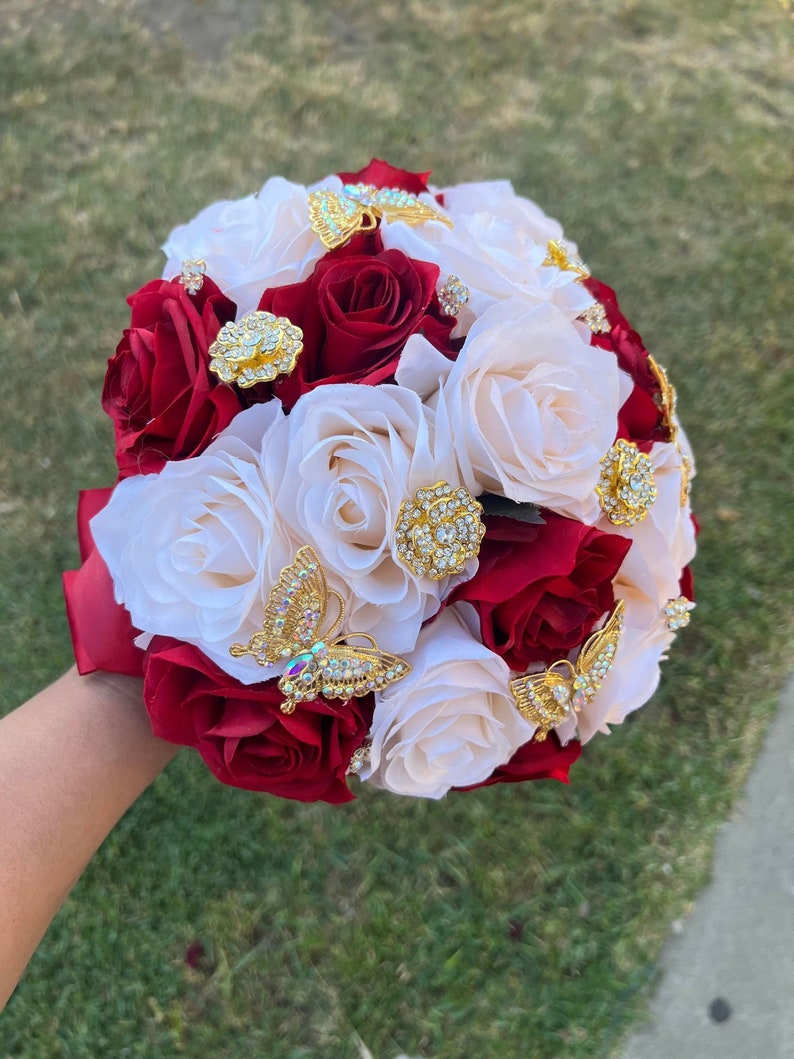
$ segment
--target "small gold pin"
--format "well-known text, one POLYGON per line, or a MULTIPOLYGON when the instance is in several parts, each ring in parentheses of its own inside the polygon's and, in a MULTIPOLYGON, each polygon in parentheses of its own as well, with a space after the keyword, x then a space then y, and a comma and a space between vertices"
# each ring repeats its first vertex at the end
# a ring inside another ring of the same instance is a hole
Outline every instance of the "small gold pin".
POLYGON ((677 446, 679 452, 681 456, 680 472, 681 478, 679 498, 680 507, 684 508, 689 500, 691 489, 692 466, 690 458, 677 446))
POLYGON ((579 318, 588 324, 591 331, 596 334, 607 333, 611 331, 611 325, 607 319, 605 307, 599 302, 596 302, 583 312, 579 318))
POLYGON ((195 294, 202 288, 206 272, 206 262, 202 259, 186 259, 182 261, 179 281, 183 286, 188 294, 195 294))
POLYGON ((689 625, 691 613, 696 604, 685 596, 682 595, 676 598, 668 600, 664 608, 664 613, 667 626, 670 631, 675 632, 689 625))
POLYGON ((358 775, 369 762, 371 751, 369 743, 364 743, 353 753, 348 767, 346 771, 348 775, 358 775))
POLYGON ((468 302, 470 298, 470 290, 460 280, 457 276, 450 275, 444 285, 438 292, 439 301, 442 309, 446 315, 454 317, 458 316, 461 310, 468 302))
POLYGON ((549 240, 547 244, 547 257, 541 262, 541 266, 553 266, 563 271, 571 271, 576 273, 578 280, 589 278, 591 272, 578 255, 570 255, 568 250, 561 242, 554 240, 549 240))

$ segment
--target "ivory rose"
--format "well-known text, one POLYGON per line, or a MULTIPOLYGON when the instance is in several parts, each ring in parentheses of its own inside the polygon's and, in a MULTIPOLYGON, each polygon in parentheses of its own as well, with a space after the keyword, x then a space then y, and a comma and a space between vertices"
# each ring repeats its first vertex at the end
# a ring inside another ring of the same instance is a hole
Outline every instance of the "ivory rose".
POLYGON ((421 631, 415 650, 406 657, 413 671, 377 695, 371 733, 370 762, 361 777, 393 793, 439 799, 453 786, 465 787, 484 781, 532 737, 534 729, 519 713, 509 689, 510 672, 505 662, 478 642, 469 624, 472 618, 468 604, 452 605, 421 631))
POLYGON ((455 465, 448 438, 435 439, 432 416, 413 391, 390 384, 375 387, 343 384, 322 386, 300 398, 289 417, 289 438, 287 462, 277 502, 280 517, 302 541, 312 543, 327 573, 331 587, 342 593, 346 606, 345 628, 373 635, 384 650, 400 653, 412 649, 423 621, 437 612, 443 594, 476 570, 476 560, 470 560, 462 576, 436 581, 416 575, 397 558, 394 531, 401 503, 418 489, 444 479, 455 485, 455 465))
MULTIPOLYGON (((595 301, 577 280, 574 272, 543 265, 549 240, 562 241, 563 234, 559 223, 546 215, 532 202, 516 194, 508 181, 495 181, 460 185, 440 191, 445 211, 453 222, 452 229, 436 223, 413 227, 401 223, 383 223, 380 230, 384 247, 401 250, 411 257, 435 263, 441 270, 441 284, 451 274, 458 276, 470 291, 470 299, 459 315, 455 335, 464 334, 493 302, 518 297, 532 304, 551 301, 572 321, 595 301)), ((430 195, 423 195, 422 200, 438 209, 438 202, 430 195)), ((575 253, 575 243, 565 242, 571 253, 575 253)))
POLYGON ((494 492, 519 502, 533 502, 592 525, 600 514, 595 491, 602 457, 614 442, 619 408, 632 387, 611 353, 592 347, 565 315, 552 305, 529 305, 517 298, 493 305, 472 327, 456 362, 450 362, 418 335, 408 340, 396 374, 397 383, 417 391, 435 411, 438 435, 449 437, 458 461, 460 479, 473 493, 494 492))
POLYGON ((193 459, 168 463, 160 474, 131 477, 118 484, 107 506, 91 521, 91 531, 114 581, 116 597, 129 611, 135 626, 147 633, 173 637, 195 645, 226 672, 248 685, 262 680, 262 670, 249 658, 234 659, 228 652, 232 642, 245 642, 261 628, 264 606, 282 568, 292 560, 299 544, 288 537, 288 526, 274 503, 274 490, 280 485, 286 462, 287 421, 277 400, 243 411, 203 454, 193 459))
MULTIPOLYGON (((168 280, 180 275, 183 259, 203 259, 206 263, 206 273, 238 307, 237 318, 255 310, 264 289, 297 282, 309 275, 317 262, 325 253, 325 248, 309 224, 308 195, 312 189, 288 181, 280 177, 272 177, 257 193, 238 200, 224 200, 207 207, 188 223, 174 229, 163 246, 167 259, 162 276, 168 280)), ((328 177, 317 186, 340 192, 342 184, 338 177, 328 177)))

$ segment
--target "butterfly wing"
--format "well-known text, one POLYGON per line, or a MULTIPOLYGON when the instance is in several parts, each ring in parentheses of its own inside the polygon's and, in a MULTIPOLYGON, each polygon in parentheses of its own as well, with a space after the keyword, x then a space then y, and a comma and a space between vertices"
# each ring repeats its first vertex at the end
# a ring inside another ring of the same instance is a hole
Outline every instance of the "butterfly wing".
POLYGON ((582 705, 592 700, 598 690, 605 675, 612 668, 622 633, 625 607, 624 602, 619 600, 604 627, 588 639, 581 651, 576 663, 576 674, 573 700, 575 709, 581 709, 582 705))
POLYGON ((563 668, 571 669, 571 675, 564 675, 554 667, 537 674, 532 674, 513 679, 509 685, 520 713, 531 723, 537 727, 533 738, 539 743, 545 740, 550 730, 558 725, 570 714, 572 707, 572 668, 568 662, 554 664, 563 668))
POLYGON ((300 549, 292 563, 282 569, 277 583, 270 592, 264 615, 262 631, 254 634, 246 645, 233 643, 229 652, 235 657, 251 654, 260 665, 267 666, 279 659, 297 654, 313 644, 318 638, 320 628, 325 618, 328 599, 327 583, 317 555, 309 546, 300 549))
POLYGON ((354 647, 334 641, 330 645, 320 641, 313 644, 311 648, 292 657, 284 674, 279 681, 278 686, 286 698, 280 709, 286 714, 292 713, 298 703, 313 700, 321 693, 327 698, 363 697, 371 691, 380 690, 411 672, 410 665, 398 657, 379 650, 376 644, 372 647, 354 647))
POLYGON ((297 552, 295 560, 281 570, 279 580, 270 593, 263 620, 263 631, 268 642, 268 649, 271 661, 288 653, 295 654, 312 645, 319 637, 319 631, 325 619, 329 595, 326 579, 318 558, 312 547, 304 546, 297 552))
POLYGON ((262 666, 269 664, 272 660, 269 656, 268 651, 268 640, 263 630, 253 635, 246 644, 235 643, 230 646, 229 651, 233 657, 241 657, 248 654, 252 655, 258 663, 262 666))
POLYGON ((413 667, 397 656, 380 650, 376 644, 371 647, 358 647, 333 641, 327 648, 326 654, 319 664, 320 680, 320 689, 323 695, 329 698, 363 697, 371 691, 382 690, 390 684, 408 675, 413 667))
POLYGON ((309 216, 311 228, 319 237, 326 249, 332 250, 344 244, 354 234, 361 229, 374 227, 374 223, 364 204, 326 189, 322 189, 311 193, 308 197, 309 216))
POLYGON ((452 222, 445 214, 423 202, 415 195, 398 189, 378 188, 363 184, 344 185, 344 194, 350 198, 371 209, 389 222, 400 221, 411 226, 417 226, 428 221, 439 221, 452 228, 452 222))
POLYGON ((389 191, 381 191, 375 197, 375 205, 379 208, 386 220, 390 222, 400 221, 414 227, 429 221, 440 221, 448 227, 452 227, 452 223, 446 215, 413 196, 406 196, 410 201, 393 202, 389 197, 389 191))

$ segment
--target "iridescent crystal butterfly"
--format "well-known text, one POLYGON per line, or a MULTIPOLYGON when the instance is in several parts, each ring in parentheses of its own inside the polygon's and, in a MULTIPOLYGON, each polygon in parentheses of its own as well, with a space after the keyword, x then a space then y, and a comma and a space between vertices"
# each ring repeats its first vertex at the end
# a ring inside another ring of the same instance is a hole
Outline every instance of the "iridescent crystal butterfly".
POLYGON ((415 195, 398 189, 380 188, 361 183, 344 185, 341 194, 323 188, 308 195, 310 225, 327 249, 332 250, 344 244, 357 232, 373 230, 377 225, 378 219, 384 217, 388 222, 399 221, 414 226, 433 220, 440 221, 452 228, 452 223, 444 213, 420 201, 415 195))
POLYGON ((544 742, 550 730, 562 722, 573 712, 578 712, 595 697, 604 677, 613 665, 623 628, 624 603, 621 599, 616 605, 604 627, 588 639, 574 664, 566 659, 558 661, 541 673, 522 676, 511 681, 510 687, 520 713, 531 723, 537 726, 534 737, 537 742, 544 742))
POLYGON ((291 714, 299 702, 312 701, 321 694, 327 698, 362 697, 406 676, 412 668, 400 657, 381 651, 373 637, 364 633, 348 633, 331 639, 344 618, 344 602, 338 593, 328 589, 325 573, 314 550, 306 545, 298 551, 294 561, 282 569, 278 582, 271 591, 265 611, 262 631, 254 634, 247 644, 232 644, 230 654, 234 657, 251 655, 260 666, 269 668, 279 661, 287 660, 286 668, 277 685, 286 698, 281 707, 282 713, 291 714), (321 633, 330 596, 335 596, 339 606, 339 614, 325 632, 321 633), (369 641, 370 647, 354 647, 344 642, 354 636, 369 641))

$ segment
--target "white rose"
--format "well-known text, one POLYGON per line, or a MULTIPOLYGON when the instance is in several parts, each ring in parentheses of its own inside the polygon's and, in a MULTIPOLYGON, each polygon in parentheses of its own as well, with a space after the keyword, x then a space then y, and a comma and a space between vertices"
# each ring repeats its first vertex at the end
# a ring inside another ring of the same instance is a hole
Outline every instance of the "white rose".
POLYGON ((441 599, 460 579, 474 575, 477 560, 470 560, 463 575, 439 581, 417 576, 397 558, 394 532, 400 505, 420 488, 445 478, 454 485, 455 464, 445 437, 439 458, 435 452, 431 417, 414 392, 389 384, 374 387, 349 384, 322 386, 302 396, 289 415, 289 451, 283 486, 277 499, 280 516, 303 543, 310 543, 318 554, 332 588, 340 592, 347 606, 343 631, 365 632, 375 637, 382 649, 399 653, 412 649, 423 621, 437 611, 441 599))
POLYGON ((159 474, 131 477, 119 483, 105 509, 91 521, 92 534, 114 581, 116 597, 129 611, 135 626, 147 633, 172 636, 193 644, 228 673, 246 685, 262 680, 262 670, 249 658, 234 659, 228 652, 232 642, 246 642, 262 625, 264 606, 282 568, 293 559, 298 546, 287 538, 287 528, 274 503, 274 489, 280 485, 286 459, 287 421, 277 400, 242 411, 205 451, 193 459, 169 462, 159 474))
POLYGON ((419 336, 412 336, 404 348, 396 375, 398 384, 417 390, 435 411, 438 435, 448 434, 459 464, 461 481, 474 493, 490 491, 520 502, 534 502, 592 525, 599 513, 596 491, 601 459, 615 440, 618 410, 631 390, 631 380, 619 369, 613 353, 590 346, 564 314, 551 305, 530 306, 516 298, 493 305, 473 326, 455 362, 447 360, 419 336))
MULTIPOLYGON (((442 269, 439 282, 442 286, 449 275, 456 275, 470 290, 470 299, 460 313, 454 335, 465 335, 473 323, 496 301, 519 297, 532 303, 552 302, 572 321, 593 303, 594 299, 577 280, 574 272, 543 265, 549 240, 562 241, 562 230, 558 222, 547 216, 532 202, 515 194, 509 181, 463 184, 443 190, 445 212, 453 222, 452 229, 435 223, 414 227, 399 222, 381 224, 381 234, 385 247, 399 249, 410 257, 435 263, 442 269)), ((437 207, 434 197, 423 195, 422 200, 437 207)), ((566 241, 569 251, 575 255, 576 245, 566 241)))
POLYGON ((370 760, 361 777, 393 793, 438 799, 454 786, 466 786, 484 781, 521 746, 530 740, 535 729, 519 714, 509 688, 511 674, 504 661, 477 641, 463 613, 472 610, 467 603, 450 606, 420 633, 415 650, 406 657, 413 671, 377 695, 371 733, 370 760))
MULTIPOLYGON (((310 227, 308 209, 308 194, 312 190, 279 177, 270 178, 258 193, 239 200, 217 202, 203 210, 190 222, 173 230, 163 247, 168 259, 163 272, 164 279, 172 279, 179 274, 184 259, 203 259, 206 263, 206 273, 238 307, 237 318, 255 310, 264 290, 297 282, 307 277, 325 252, 323 244, 310 227)), ((330 176, 321 185, 334 190, 341 190, 341 180, 330 176)))

